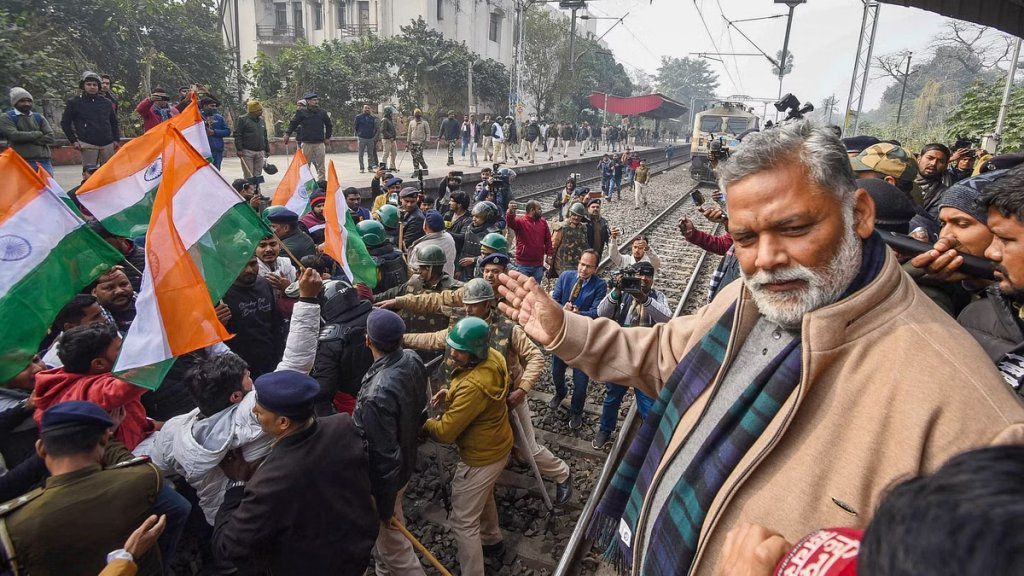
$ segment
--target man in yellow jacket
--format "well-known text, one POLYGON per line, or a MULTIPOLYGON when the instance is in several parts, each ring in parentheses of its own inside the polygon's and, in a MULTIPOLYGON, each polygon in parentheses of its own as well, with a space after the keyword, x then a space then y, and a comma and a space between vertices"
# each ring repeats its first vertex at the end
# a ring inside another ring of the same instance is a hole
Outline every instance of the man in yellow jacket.
POLYGON ((450 387, 439 391, 430 401, 433 406, 445 402, 444 416, 429 419, 423 427, 437 442, 447 443, 455 441, 461 459, 452 480, 450 522, 455 535, 462 575, 484 575, 484 554, 498 556, 504 549, 493 493, 494 486, 505 465, 514 442, 506 402, 509 389, 509 376, 503 356, 489 347, 490 329, 485 321, 473 316, 458 321, 446 338, 453 367, 450 387))

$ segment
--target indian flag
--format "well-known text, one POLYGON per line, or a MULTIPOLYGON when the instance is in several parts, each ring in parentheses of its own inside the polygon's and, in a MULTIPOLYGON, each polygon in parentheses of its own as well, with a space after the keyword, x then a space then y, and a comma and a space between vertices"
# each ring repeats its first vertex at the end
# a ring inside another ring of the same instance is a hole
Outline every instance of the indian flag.
POLYGON ((60 309, 78 293, 108 269, 123 259, 121 254, 86 226, 83 220, 62 201, 24 160, 9 148, 0 155, 0 252, 0 378, 0 382, 7 382, 26 367, 33 357, 60 309))
MULTIPOLYGON (((141 292, 136 302, 137 315, 124 340, 113 370, 116 376, 144 388, 157 389, 176 357, 225 340, 231 337, 217 318, 210 292, 187 248, 202 240, 239 199, 233 192, 225 194, 224 185, 218 185, 219 173, 187 143, 180 132, 172 128, 162 156, 164 173, 155 197, 147 235, 144 272, 141 292)), ((217 271, 216 277, 223 283, 225 273, 236 275, 244 262, 238 266, 217 271)))
POLYGON ((341 188, 332 159, 329 164, 326 199, 324 209, 324 214, 326 222, 324 252, 338 263, 343 269, 346 275, 353 284, 363 283, 373 289, 377 285, 377 267, 360 237, 348 206, 341 194, 341 188))
POLYGON ((59 197, 73 212, 80 217, 82 217, 81 212, 74 202, 58 183, 54 179, 42 166, 37 166, 37 174, 47 185, 50 191, 59 197))
POLYGON ((286 173, 276 189, 271 205, 276 206, 284 206, 301 217, 311 210, 310 201, 310 195, 318 189, 318 185, 301 150, 297 149, 286 173))
POLYGON ((111 233, 130 238, 134 238, 145 234, 149 224, 154 198, 162 176, 161 156, 168 130, 178 129, 194 149, 207 160, 212 157, 203 119, 199 113, 195 98, 182 113, 151 129, 143 135, 128 142, 84 184, 77 190, 76 197, 111 233))

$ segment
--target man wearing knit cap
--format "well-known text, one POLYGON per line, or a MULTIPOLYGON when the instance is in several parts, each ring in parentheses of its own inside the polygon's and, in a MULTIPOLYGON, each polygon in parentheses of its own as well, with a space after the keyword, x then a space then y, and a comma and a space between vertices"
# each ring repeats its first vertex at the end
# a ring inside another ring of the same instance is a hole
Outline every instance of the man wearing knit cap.
POLYGON ((934 143, 924 146, 918 158, 918 167, 919 175, 915 181, 923 192, 923 207, 937 217, 938 210, 937 206, 944 191, 952 185, 952 178, 947 169, 951 154, 949 148, 942 144, 934 143))
POLYGON ((405 521, 402 506, 402 497, 408 482, 416 468, 418 433, 424 423, 423 406, 428 396, 427 371, 417 353, 402 349, 401 343, 405 330, 404 321, 394 312, 377 309, 370 313, 366 324, 365 343, 373 354, 374 362, 363 379, 353 417, 356 424, 365 434, 373 492, 381 528, 376 544, 376 561, 386 569, 380 572, 406 576, 425 576, 410 542, 391 522, 392 515, 403 525, 405 521))
POLYGON ((317 381, 305 374, 288 369, 262 375, 252 384, 256 395, 253 411, 265 433, 275 438, 271 453, 261 462, 247 463, 240 454, 230 452, 220 466, 230 481, 216 520, 213 537, 214 555, 242 566, 252 566, 260 574, 337 574, 349 576, 363 575, 379 530, 372 501, 369 471, 360 433, 349 414, 339 414, 318 419, 313 417, 314 399, 320 391, 317 381))
POLYGON ((120 145, 120 127, 115 108, 110 101, 100 93, 101 79, 95 72, 87 71, 82 74, 79 84, 82 93, 68 100, 61 119, 61 128, 74 148, 81 151, 83 165, 91 164, 102 165, 111 158, 120 145))
POLYGON ((50 146, 54 143, 54 132, 46 118, 41 114, 32 112, 33 98, 28 91, 20 87, 15 87, 10 90, 10 98, 13 109, 0 116, 0 130, 6 137, 10 146, 35 169, 42 166, 49 174, 53 175, 50 146))
POLYGON ((247 114, 239 116, 234 127, 234 138, 237 156, 241 159, 244 175, 248 178, 256 177, 262 175, 265 160, 270 154, 270 148, 266 125, 263 117, 263 108, 260 102, 255 99, 247 103, 247 114))
POLYGON ((438 211, 432 209, 425 212, 423 227, 424 235, 409 246, 409 266, 415 272, 419 267, 417 255, 419 248, 430 246, 438 246, 443 250, 446 260, 442 271, 450 277, 454 276, 455 270, 454 263, 457 255, 454 237, 446 229, 443 218, 438 211))
POLYGON ((309 235, 317 246, 324 243, 326 222, 324 215, 324 209, 326 197, 323 191, 317 191, 310 200, 311 204, 311 211, 301 218, 300 222, 305 225, 309 235))

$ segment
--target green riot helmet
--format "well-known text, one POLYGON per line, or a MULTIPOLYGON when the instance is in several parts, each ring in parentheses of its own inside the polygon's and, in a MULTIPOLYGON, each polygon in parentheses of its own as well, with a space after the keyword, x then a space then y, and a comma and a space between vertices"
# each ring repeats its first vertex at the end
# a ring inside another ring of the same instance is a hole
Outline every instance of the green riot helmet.
POLYGON ((479 318, 473 317, 466 317, 455 324, 446 337, 446 342, 452 349, 470 353, 480 361, 488 357, 490 334, 490 328, 487 322, 479 318))
POLYGON ((417 248, 416 253, 416 261, 419 266, 439 266, 443 267, 447 262, 446 256, 442 248, 437 245, 430 245, 417 248))
POLYGON ((494 251, 507 255, 508 243, 505 237, 498 233, 489 233, 481 240, 481 246, 489 248, 494 251))
POLYGON ((581 202, 575 202, 570 208, 570 213, 573 214, 578 215, 582 217, 586 216, 586 209, 581 202))
POLYGON ((287 209, 285 206, 273 205, 264 209, 261 215, 265 223, 269 224, 269 217, 276 213, 287 209))
POLYGON ((495 299, 495 295, 493 289, 489 283, 482 278, 473 278, 463 287, 463 304, 475 304, 495 299))
POLYGON ((372 220, 365 220, 357 224, 357 230, 365 245, 369 247, 377 246, 385 243, 387 239, 383 225, 379 222, 372 220))
POLYGON ((378 213, 380 220, 384 227, 394 229, 399 228, 399 212, 397 207, 389 204, 385 204, 378 209, 378 213))

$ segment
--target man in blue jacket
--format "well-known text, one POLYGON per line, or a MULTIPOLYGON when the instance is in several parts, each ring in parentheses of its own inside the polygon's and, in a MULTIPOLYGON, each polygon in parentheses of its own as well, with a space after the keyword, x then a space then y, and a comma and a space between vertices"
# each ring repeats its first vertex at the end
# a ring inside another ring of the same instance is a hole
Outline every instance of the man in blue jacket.
POLYGON ((231 135, 231 130, 223 117, 217 113, 217 105, 216 101, 208 97, 204 97, 199 103, 202 115, 206 123, 206 132, 208 136, 212 157, 212 164, 220 171, 224 148, 224 138, 231 135))
POLYGON ((376 157, 375 139, 378 132, 378 121, 376 117, 372 115, 370 105, 364 105, 362 114, 356 116, 354 124, 354 130, 358 140, 358 156, 360 169, 360 173, 365 173, 364 154, 367 162, 372 166, 376 166, 377 162, 376 157))
MULTIPOLYGON (((562 273, 559 277, 552 297, 567 311, 595 318, 597 317, 599 304, 605 297, 607 290, 605 281, 596 276, 598 264, 598 255, 594 250, 588 249, 581 254, 576 272, 569 270, 562 273)), ((582 415, 585 405, 587 388, 590 379, 583 370, 573 368, 573 392, 570 411, 570 429, 576 430, 582 427, 582 415)), ((565 381, 566 363, 556 356, 552 356, 553 381, 557 392, 548 406, 556 410, 568 393, 565 381)))

